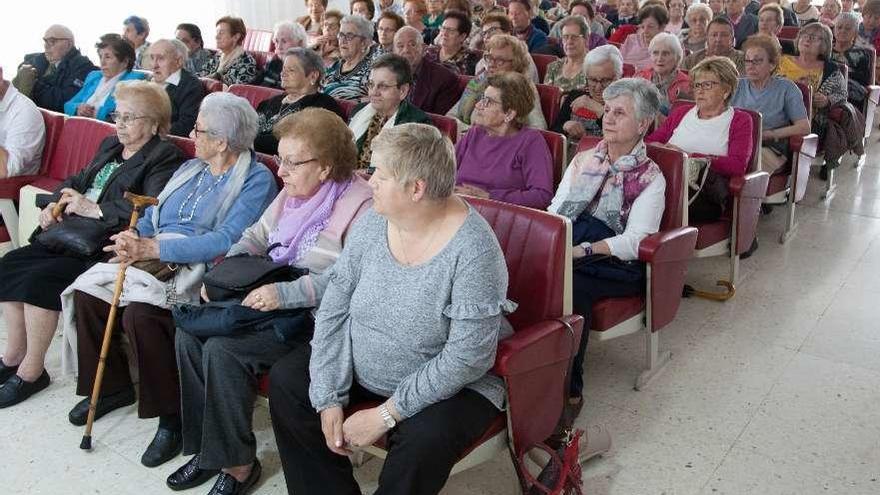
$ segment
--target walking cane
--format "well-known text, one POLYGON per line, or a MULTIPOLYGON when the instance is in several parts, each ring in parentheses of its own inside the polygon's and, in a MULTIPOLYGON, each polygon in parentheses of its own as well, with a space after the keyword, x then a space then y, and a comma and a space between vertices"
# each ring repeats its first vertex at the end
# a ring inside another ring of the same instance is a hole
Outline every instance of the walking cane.
MULTIPOLYGON (((86 427, 80 446, 84 450, 91 450, 91 433, 104 373, 105 362, 109 349, 118 302, 121 296, 127 263, 121 263, 119 269, 115 284, 113 297, 104 333, 97 371, 90 401, 86 427)), ((140 208, 158 204, 158 199, 126 192, 123 197, 132 203, 133 208, 130 220, 129 229, 135 228, 138 219, 140 208)))

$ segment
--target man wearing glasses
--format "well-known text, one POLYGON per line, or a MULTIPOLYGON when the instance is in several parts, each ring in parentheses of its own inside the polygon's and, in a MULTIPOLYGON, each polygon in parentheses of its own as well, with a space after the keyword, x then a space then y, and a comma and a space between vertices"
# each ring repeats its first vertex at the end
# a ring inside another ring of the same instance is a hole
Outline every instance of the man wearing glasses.
POLYGON ((29 97, 40 107, 62 113, 64 103, 72 98, 81 88, 88 73, 97 69, 87 57, 83 56, 76 47, 72 31, 65 26, 53 25, 48 28, 44 35, 44 53, 27 54, 18 69, 18 73, 12 82, 19 92, 29 97))

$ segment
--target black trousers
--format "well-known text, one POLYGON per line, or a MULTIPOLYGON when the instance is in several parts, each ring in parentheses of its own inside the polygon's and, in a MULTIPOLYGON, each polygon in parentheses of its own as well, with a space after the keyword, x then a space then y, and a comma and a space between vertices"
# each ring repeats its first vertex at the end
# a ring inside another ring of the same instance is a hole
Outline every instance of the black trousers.
POLYGON ((596 278, 579 272, 576 269, 573 273, 573 307, 574 313, 583 316, 585 321, 584 328, 578 351, 573 361, 569 393, 570 397, 582 397, 584 384, 583 375, 583 368, 591 322, 591 313, 593 305, 601 299, 612 297, 624 297, 637 295, 643 293, 645 288, 645 279, 634 282, 622 282, 596 278))
MULTIPOLYGON (((432 405, 400 423, 389 434, 388 455, 379 478, 379 486, 374 495, 435 495, 442 489, 452 468, 466 449, 483 434, 500 412, 490 401, 472 390, 464 389, 455 396, 432 405)), ((274 365, 270 375, 270 408, 273 427, 289 493, 299 494, 360 495, 361 491, 353 476, 353 468, 348 458, 334 453, 327 448, 319 415, 312 406, 308 395, 310 346, 299 346, 274 365)), ((350 391, 350 403, 371 400, 386 400, 355 384, 350 391)))
MULTIPOLYGON (((127 357, 121 342, 121 330, 127 335, 137 362, 139 375, 138 390, 138 413, 140 418, 150 418, 168 415, 178 415, 180 410, 178 373, 175 359, 174 346, 175 329, 171 312, 156 306, 142 303, 132 303, 124 307, 118 308, 113 330, 113 336, 105 364, 101 395, 109 395, 123 390, 132 386, 127 357)), ((77 396, 89 396, 92 392, 99 360, 105 326, 110 312, 110 305, 100 299, 79 291, 74 291, 74 303, 76 312, 78 367, 77 396)))

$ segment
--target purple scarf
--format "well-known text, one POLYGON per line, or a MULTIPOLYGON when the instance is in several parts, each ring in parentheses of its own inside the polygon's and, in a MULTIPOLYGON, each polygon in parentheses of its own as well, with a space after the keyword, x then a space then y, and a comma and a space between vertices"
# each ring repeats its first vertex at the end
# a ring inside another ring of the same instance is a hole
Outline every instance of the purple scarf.
POLYGON ((296 263, 315 245, 318 235, 326 227, 336 201, 347 191, 352 181, 351 179, 343 182, 326 181, 313 196, 307 199, 288 198, 285 203, 276 229, 271 232, 268 239, 269 245, 280 244, 268 253, 274 262, 292 265, 296 263))

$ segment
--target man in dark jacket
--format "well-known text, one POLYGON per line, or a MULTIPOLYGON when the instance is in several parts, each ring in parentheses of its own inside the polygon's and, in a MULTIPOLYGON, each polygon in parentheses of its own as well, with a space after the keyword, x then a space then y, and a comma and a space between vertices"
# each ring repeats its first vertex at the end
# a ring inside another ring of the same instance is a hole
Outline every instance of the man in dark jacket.
POLYGON ((735 48, 739 49, 747 38, 758 31, 758 19, 756 15, 747 13, 745 7, 748 0, 725 0, 724 5, 725 9, 724 14, 734 27, 735 48))
POLYGON ((171 101, 172 109, 170 134, 185 137, 192 131, 199 111, 200 104, 204 96, 204 90, 200 80, 184 69, 188 48, 181 42, 177 40, 162 39, 153 43, 150 50, 151 61, 150 66, 153 72, 153 81, 164 85, 171 101))
POLYGON ((80 90, 87 75, 92 71, 97 69, 87 57, 83 56, 76 47, 72 31, 65 26, 53 25, 48 28, 43 38, 45 51, 26 55, 23 62, 18 69, 18 73, 12 82, 19 91, 29 97, 40 107, 63 113, 63 105, 80 90))
POLYGON ((426 112, 444 115, 454 106, 460 96, 458 88, 458 76, 448 68, 441 64, 432 62, 424 58, 425 49, 421 35, 415 28, 405 26, 395 33, 394 42, 394 53, 401 56, 409 62, 411 67, 414 81, 407 100, 416 107, 426 112))

